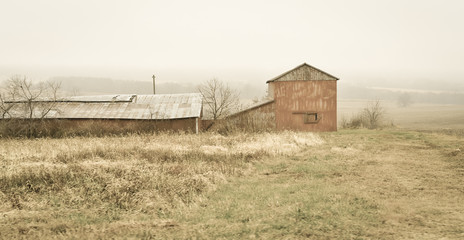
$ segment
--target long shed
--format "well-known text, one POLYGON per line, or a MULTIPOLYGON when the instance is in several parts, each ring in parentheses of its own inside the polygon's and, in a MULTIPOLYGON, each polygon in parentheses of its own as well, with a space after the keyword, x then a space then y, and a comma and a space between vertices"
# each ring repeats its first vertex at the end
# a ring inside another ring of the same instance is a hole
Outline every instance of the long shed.
POLYGON ((201 127, 202 97, 200 93, 189 93, 187 94, 172 94, 138 95, 134 94, 124 95, 110 95, 88 96, 81 96, 64 98, 56 101, 39 100, 34 103, 39 105, 50 104, 49 110, 44 116, 42 107, 36 107, 32 113, 32 117, 27 115, 31 113, 24 110, 27 103, 23 101, 10 101, 5 103, 12 105, 8 113, 3 115, 3 118, 33 118, 77 120, 81 121, 92 120, 109 120, 136 121, 138 120, 155 123, 164 130, 181 130, 198 132, 201 127))

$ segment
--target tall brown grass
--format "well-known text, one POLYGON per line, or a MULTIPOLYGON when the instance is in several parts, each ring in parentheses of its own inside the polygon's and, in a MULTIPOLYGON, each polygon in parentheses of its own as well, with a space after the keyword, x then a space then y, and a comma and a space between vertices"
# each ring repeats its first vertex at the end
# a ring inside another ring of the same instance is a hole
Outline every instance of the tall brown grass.
POLYGON ((55 139, 0 139, 0 160, 2 170, 0 174, 0 211, 7 214, 0 223, 0 238, 8 238, 17 236, 18 231, 26 236, 35 236, 64 233, 88 224, 104 224, 118 221, 121 215, 139 214, 157 219, 166 219, 177 209, 194 204, 206 193, 226 182, 230 176, 246 176, 252 167, 250 163, 271 156, 283 156, 299 150, 323 142, 320 138, 309 133, 298 133, 286 132, 281 134, 237 134, 226 137, 213 133, 205 133, 200 135, 181 133, 137 134, 97 138, 79 137, 55 139), (16 230, 7 232, 6 228, 16 230), (49 214, 59 214, 53 217, 49 214), (286 148, 280 149, 283 144, 286 148))
POLYGON ((41 239, 70 238, 103 239, 108 238, 135 239, 238 239, 247 238, 270 239, 413 239, 437 239, 441 238, 460 239, 462 235, 463 189, 459 176, 462 172, 462 138, 451 135, 389 129, 374 131, 362 129, 317 134, 285 132, 244 133, 223 135, 210 132, 197 135, 181 133, 131 134, 120 136, 25 139, 0 139, 0 239, 36 238, 41 239))

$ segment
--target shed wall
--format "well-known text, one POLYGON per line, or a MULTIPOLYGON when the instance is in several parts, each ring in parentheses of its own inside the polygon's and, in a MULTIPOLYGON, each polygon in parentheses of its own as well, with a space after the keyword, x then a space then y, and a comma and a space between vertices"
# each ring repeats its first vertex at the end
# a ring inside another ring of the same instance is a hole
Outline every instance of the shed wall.
POLYGON ((272 101, 243 111, 235 114, 231 115, 224 119, 210 120, 202 120, 202 130, 206 130, 237 129, 248 131, 256 131, 271 130, 275 129, 275 103, 272 101))
MULTIPOLYGON (((195 132, 196 128, 196 118, 188 118, 184 119, 157 120, 136 120, 100 119, 70 119, 66 120, 68 127, 79 128, 86 127, 86 125, 96 123, 104 125, 106 129, 107 128, 119 129, 123 130, 124 128, 131 129, 152 129, 155 131, 186 131, 195 132)), ((199 128, 201 130, 201 119, 198 120, 199 128)))
POLYGON ((288 81, 277 81, 272 83, 274 88, 275 111, 276 127, 279 130, 318 131, 337 131, 337 84, 336 80, 313 81, 288 81), (304 123, 304 113, 315 112, 320 120, 316 123, 304 123))
POLYGON ((256 130, 275 129, 276 126, 275 121, 275 102, 272 102, 244 111, 229 118, 232 122, 233 120, 237 126, 243 129, 256 130))

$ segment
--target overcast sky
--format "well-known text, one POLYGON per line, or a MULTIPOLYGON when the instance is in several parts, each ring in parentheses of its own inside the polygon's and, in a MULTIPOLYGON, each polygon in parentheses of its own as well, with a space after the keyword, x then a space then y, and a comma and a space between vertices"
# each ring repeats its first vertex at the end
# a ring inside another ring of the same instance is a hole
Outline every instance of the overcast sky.
POLYGON ((361 79, 378 78, 390 80, 401 79, 426 79, 454 81, 459 82, 464 80, 464 0, 292 0, 272 1, 236 0, 232 1, 208 0, 183 1, 127 0, 1 0, 0 5, 0 77, 5 78, 12 74, 30 75, 36 78, 43 78, 55 76, 82 76, 137 80, 149 80, 152 73, 156 74, 161 81, 199 81, 214 77, 229 81, 256 81, 261 83, 304 62, 326 71, 346 81, 361 79))

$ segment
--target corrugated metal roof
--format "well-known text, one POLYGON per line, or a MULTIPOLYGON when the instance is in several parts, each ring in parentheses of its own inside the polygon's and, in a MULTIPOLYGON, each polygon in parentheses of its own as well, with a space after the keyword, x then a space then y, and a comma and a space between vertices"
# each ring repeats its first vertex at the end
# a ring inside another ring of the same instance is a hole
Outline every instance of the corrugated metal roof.
POLYGON ((61 101, 74 102, 128 102, 132 101, 133 96, 134 97, 138 95, 99 95, 95 96, 78 96, 68 97, 64 99, 59 100, 61 101))
MULTIPOLYGON (((155 119, 159 120, 164 119, 171 119, 194 118, 200 117, 202 106, 202 98, 200 93, 191 93, 189 94, 168 94, 146 95, 112 95, 90 96, 72 97, 53 102, 44 101, 39 103, 53 105, 52 109, 44 118, 76 119, 155 119)), ((10 112, 12 118, 24 118, 25 114, 24 107, 25 103, 15 102, 13 107, 10 112)), ((34 113, 35 119, 40 117, 42 108, 38 107, 34 113)))

